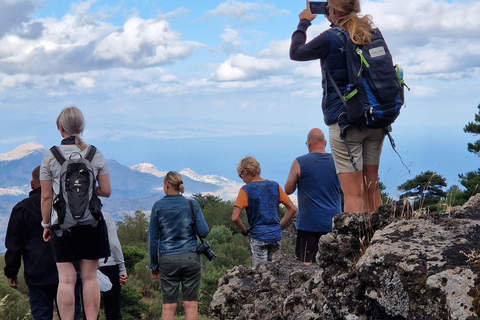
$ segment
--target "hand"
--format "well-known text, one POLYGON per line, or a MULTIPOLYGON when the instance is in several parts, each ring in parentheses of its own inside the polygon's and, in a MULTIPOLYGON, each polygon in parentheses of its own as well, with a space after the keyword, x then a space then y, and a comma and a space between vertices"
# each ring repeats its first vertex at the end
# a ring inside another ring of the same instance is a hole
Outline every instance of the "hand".
POLYGON ((51 237, 51 228, 47 227, 49 228, 44 228, 43 238, 45 242, 49 242, 51 237))
POLYGON ((12 277, 14 278, 8 278, 8 282, 10 286, 11 287, 16 289, 17 287, 18 289, 18 281, 17 276, 12 277))
POLYGON ((125 284, 128 277, 128 275, 126 274, 122 275, 120 275, 119 278, 120 285, 121 285, 125 284))
POLYGON ((159 279, 159 270, 157 269, 155 270, 151 270, 151 274, 152 278, 159 279))
POLYGON ((314 20, 316 18, 317 14, 312 14, 310 8, 309 0, 307 0, 306 3, 306 9, 303 10, 299 15, 299 19, 306 19, 310 21, 314 20))

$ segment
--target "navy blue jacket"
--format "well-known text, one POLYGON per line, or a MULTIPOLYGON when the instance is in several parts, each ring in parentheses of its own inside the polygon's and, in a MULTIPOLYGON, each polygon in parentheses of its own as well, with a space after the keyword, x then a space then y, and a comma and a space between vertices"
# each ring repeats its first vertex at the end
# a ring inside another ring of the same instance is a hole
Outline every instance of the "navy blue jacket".
POLYGON ((325 31, 307 43, 306 42, 306 32, 311 23, 308 19, 301 19, 297 27, 297 30, 293 33, 290 50, 290 59, 298 61, 306 61, 320 59, 320 63, 322 67, 322 85, 323 89, 322 108, 326 125, 330 125, 338 122, 342 116, 346 118, 345 108, 333 85, 331 83, 326 75, 325 66, 327 67, 331 75, 341 92, 345 91, 348 80, 348 74, 344 42, 338 36, 331 32, 325 31))

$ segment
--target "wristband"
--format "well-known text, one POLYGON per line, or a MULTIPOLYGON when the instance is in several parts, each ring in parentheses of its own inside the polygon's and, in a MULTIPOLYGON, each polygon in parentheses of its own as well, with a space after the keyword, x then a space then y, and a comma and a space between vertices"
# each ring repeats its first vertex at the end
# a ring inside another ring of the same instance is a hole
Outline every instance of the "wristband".
POLYGON ((50 228, 51 224, 49 223, 44 224, 42 220, 41 224, 43 228, 50 228))
POLYGON ((246 232, 242 232, 243 237, 244 236, 247 236, 249 232, 248 229, 246 232))

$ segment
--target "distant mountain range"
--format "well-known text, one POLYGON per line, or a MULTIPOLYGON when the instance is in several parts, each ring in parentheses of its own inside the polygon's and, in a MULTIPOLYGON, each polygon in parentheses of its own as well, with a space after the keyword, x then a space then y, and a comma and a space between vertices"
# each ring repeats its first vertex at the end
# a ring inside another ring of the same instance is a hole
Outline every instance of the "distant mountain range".
MULTIPOLYGON (((163 178, 167 172, 158 170, 153 164, 143 163, 129 167, 121 164, 114 160, 106 160, 109 170, 113 195, 109 199, 102 198, 103 211, 110 213, 116 221, 122 220, 124 215, 133 213, 137 210, 149 211, 156 200, 160 199, 163 195, 163 178)), ((27 143, 16 148, 11 152, 0 154, 0 252, 5 251, 4 240, 9 217, 11 210, 16 203, 27 197, 30 189, 31 172, 35 166, 40 165, 44 155, 48 149, 37 143, 27 143)), ((180 172, 184 182, 186 197, 196 193, 211 194, 226 200, 234 199, 238 193, 239 189, 243 184, 215 175, 199 175, 187 167, 180 172)))

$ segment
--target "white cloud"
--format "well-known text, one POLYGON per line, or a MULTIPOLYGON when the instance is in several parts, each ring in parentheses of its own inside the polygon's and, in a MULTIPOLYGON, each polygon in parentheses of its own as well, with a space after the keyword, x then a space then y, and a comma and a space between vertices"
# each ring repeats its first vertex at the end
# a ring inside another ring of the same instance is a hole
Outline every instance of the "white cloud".
POLYGON ((284 39, 286 40, 282 40, 272 41, 268 43, 266 48, 259 52, 258 56, 260 57, 269 58, 283 58, 288 57, 289 53, 290 43, 290 39, 284 39))
POLYGON ((435 88, 431 87, 423 86, 411 86, 410 89, 411 89, 410 92, 413 96, 418 97, 433 97, 439 94, 439 90, 435 88))
POLYGON ((121 30, 116 31, 101 39, 93 52, 93 56, 95 60, 112 62, 116 65, 142 67, 175 62, 178 59, 182 59, 190 55, 196 46, 196 42, 182 42, 180 33, 172 31, 168 23, 164 20, 151 19, 145 20, 138 17, 131 17, 126 22, 121 30))
POLYGON ((170 64, 190 56, 194 49, 202 45, 195 42, 181 40, 181 34, 170 29, 169 23, 161 19, 142 19, 136 16, 128 18, 123 26, 119 28, 100 20, 103 15, 94 13, 89 15, 85 12, 89 7, 88 2, 76 8, 77 15, 69 13, 60 19, 48 18, 38 20, 42 25, 44 29, 41 36, 37 39, 22 38, 19 34, 13 34, 0 38, 0 71, 9 74, 27 73, 44 75, 48 74, 97 70, 114 67, 141 68, 164 64, 170 64))
POLYGON ((220 35, 220 38, 226 43, 234 47, 238 47, 241 43, 241 41, 239 37, 239 33, 238 30, 235 29, 230 27, 227 27, 223 30, 225 31, 224 34, 220 35))
POLYGON ((249 80, 253 78, 265 78, 278 72, 282 67, 282 61, 268 58, 258 58, 242 54, 236 54, 227 59, 227 60, 218 66, 217 70, 209 77, 215 81, 228 81, 249 80))
POLYGON ((471 73, 480 60, 480 40, 478 31, 480 27, 480 1, 458 1, 452 2, 428 0, 407 1, 391 0, 381 1, 363 1, 361 12, 371 14, 376 25, 380 27, 394 56, 395 62, 405 67, 406 74, 425 77, 459 79, 471 73))

